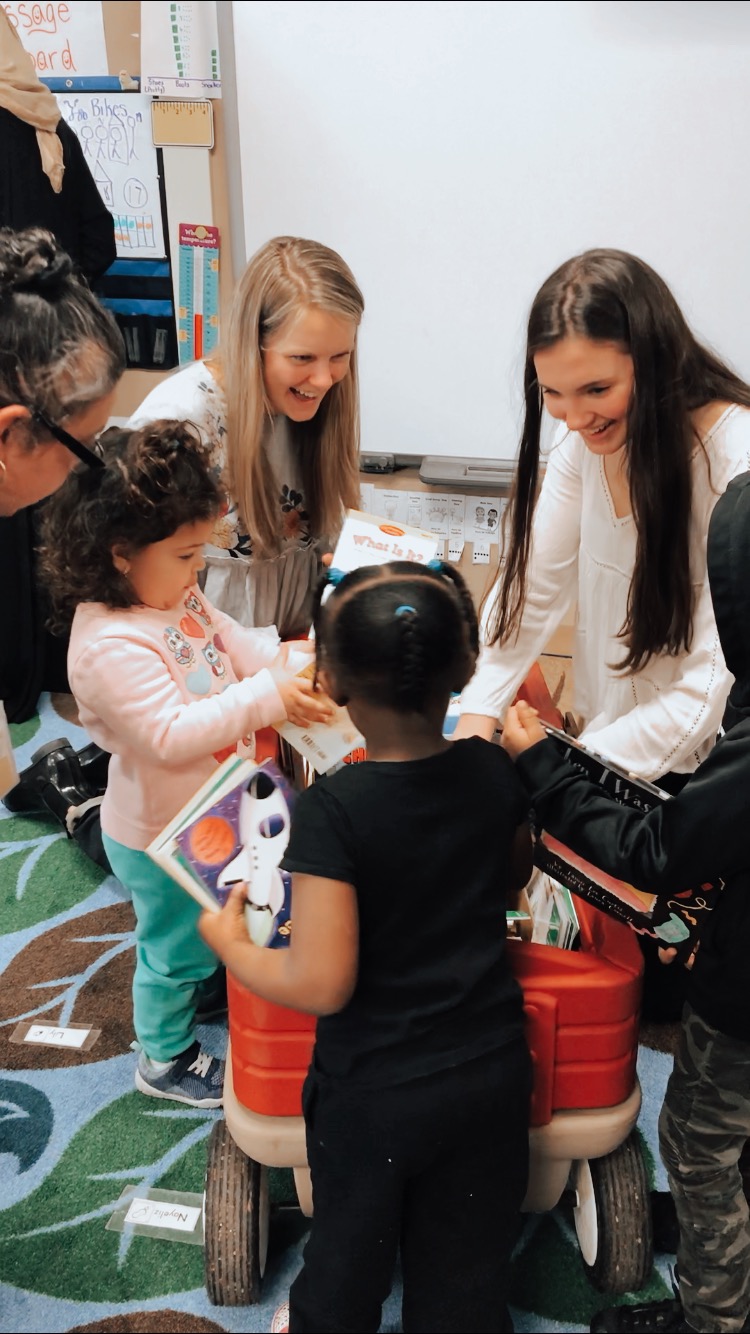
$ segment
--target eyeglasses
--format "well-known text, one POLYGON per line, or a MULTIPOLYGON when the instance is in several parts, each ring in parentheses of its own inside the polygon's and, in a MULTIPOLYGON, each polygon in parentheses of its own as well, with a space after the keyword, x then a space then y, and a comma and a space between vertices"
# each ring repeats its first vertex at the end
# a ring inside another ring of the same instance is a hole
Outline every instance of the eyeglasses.
POLYGON ((64 446, 89 468, 96 469, 101 469, 105 467, 104 459, 90 447, 84 444, 52 420, 40 408, 32 412, 32 421, 40 425, 55 439, 64 446))

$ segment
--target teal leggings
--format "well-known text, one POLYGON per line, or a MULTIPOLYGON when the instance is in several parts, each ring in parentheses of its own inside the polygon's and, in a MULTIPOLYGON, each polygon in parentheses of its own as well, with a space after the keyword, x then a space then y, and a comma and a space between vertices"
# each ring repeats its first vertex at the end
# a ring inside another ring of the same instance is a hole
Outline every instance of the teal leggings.
POLYGON ((198 904, 142 851, 130 849, 103 834, 104 846, 114 873, 131 894, 136 917, 136 963, 133 984, 134 1027, 137 1039, 147 1056, 156 1061, 169 1061, 184 1052, 193 1042, 197 985, 217 971, 218 959, 198 934, 197 921, 201 910, 198 904))

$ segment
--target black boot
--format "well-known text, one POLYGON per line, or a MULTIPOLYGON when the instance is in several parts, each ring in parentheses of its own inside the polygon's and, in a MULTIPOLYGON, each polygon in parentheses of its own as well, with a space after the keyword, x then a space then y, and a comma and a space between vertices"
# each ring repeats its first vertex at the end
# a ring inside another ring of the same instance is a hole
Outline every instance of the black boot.
POLYGON ((80 766, 88 787, 94 795, 103 795, 107 786, 110 755, 93 742, 77 752, 80 766))
POLYGON ((103 844, 100 817, 100 805, 98 801, 83 812, 82 816, 71 812, 71 818, 66 823, 71 838, 83 853, 108 873, 113 873, 103 844))
POLYGON ((6 807, 11 813, 26 814, 54 814, 67 831, 67 816, 71 807, 81 806, 100 794, 90 789, 83 774, 77 753, 66 737, 48 742, 33 753, 30 764, 20 775, 18 784, 2 799, 6 807))

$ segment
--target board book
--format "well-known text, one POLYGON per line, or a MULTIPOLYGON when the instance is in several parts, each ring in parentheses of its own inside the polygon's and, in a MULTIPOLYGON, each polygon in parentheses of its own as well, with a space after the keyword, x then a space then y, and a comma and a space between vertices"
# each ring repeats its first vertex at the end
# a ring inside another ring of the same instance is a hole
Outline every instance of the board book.
MULTIPOLYGON (((535 830, 534 860, 537 867, 571 891, 611 916, 625 922, 638 932, 652 937, 664 948, 675 948, 678 961, 687 961, 697 948, 703 919, 715 904, 722 887, 721 881, 688 887, 672 896, 650 894, 606 874, 538 826, 535 830)), ((556 727, 544 723, 546 731, 566 759, 620 804, 646 813, 671 797, 656 785, 627 773, 604 759, 556 727)))
MULTIPOLYGON (((383 564, 398 560, 407 560, 425 564, 436 557, 439 538, 430 532, 358 511, 348 510, 332 559, 332 570, 344 574, 362 566, 383 564)), ((302 728, 288 721, 275 725, 278 733, 307 760, 317 773, 326 773, 336 768, 350 756, 364 747, 364 739, 352 722, 345 708, 338 706, 331 721, 302 728)), ((308 662, 297 675, 313 679, 315 671, 315 662, 308 662)))
POLYGON ((147 849, 148 855, 207 911, 220 911, 236 882, 246 883, 248 899, 245 916, 251 938, 257 944, 275 948, 288 944, 291 927, 291 876, 279 867, 289 840, 293 794, 284 777, 270 759, 259 763, 235 755, 228 757, 147 849))

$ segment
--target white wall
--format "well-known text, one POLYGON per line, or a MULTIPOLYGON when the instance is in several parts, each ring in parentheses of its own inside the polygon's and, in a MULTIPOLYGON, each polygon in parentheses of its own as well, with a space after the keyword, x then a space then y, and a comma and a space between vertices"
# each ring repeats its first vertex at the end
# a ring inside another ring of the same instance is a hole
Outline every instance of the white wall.
POLYGON ((234 178, 242 197, 247 255, 276 233, 302 234, 336 247, 353 267, 368 305, 362 335, 363 449, 407 453, 506 457, 516 452, 523 332, 528 306, 539 285, 559 263, 588 246, 616 246, 639 253, 670 283, 694 327, 750 378, 750 188, 747 163, 750 126, 750 5, 746 3, 570 3, 565 0, 523 0, 519 3, 269 0, 233 4, 240 155, 234 178))

